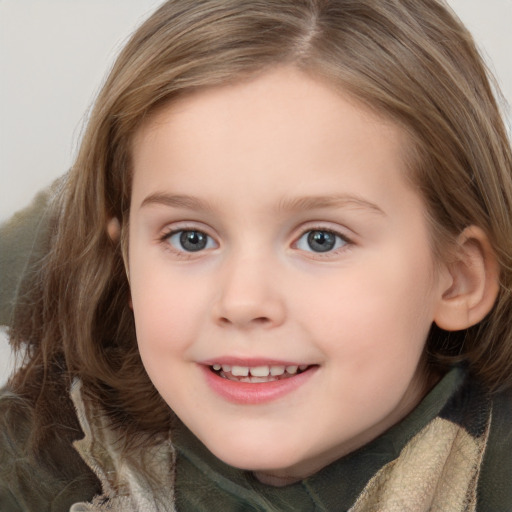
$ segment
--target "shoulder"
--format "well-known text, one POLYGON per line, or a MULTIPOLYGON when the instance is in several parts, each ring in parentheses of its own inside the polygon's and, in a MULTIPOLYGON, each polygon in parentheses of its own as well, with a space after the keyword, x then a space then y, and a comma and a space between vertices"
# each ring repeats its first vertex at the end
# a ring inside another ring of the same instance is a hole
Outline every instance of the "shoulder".
POLYGON ((487 512, 497 512, 507 510, 512 510, 512 388, 506 391, 492 395, 492 409, 488 441, 481 469, 478 491, 478 498, 481 505, 478 509, 487 512))
POLYGON ((52 186, 42 191, 33 199, 32 203, 20 211, 15 213, 12 217, 0 225, 0 280, 2 284, 0 288, 0 324, 5 325, 9 324, 19 285, 31 264, 35 264, 48 250, 48 236, 50 221, 52 215, 50 204, 61 182, 56 181, 52 186))
MULTIPOLYGON (((49 435, 41 450, 35 451, 30 448, 33 444, 34 408, 25 400, 8 389, 1 389, 0 394, 0 509, 12 512, 61 512, 68 511, 72 504, 79 501, 89 501, 98 491, 98 482, 76 453, 68 440, 57 439, 62 436, 49 435)), ((62 425, 49 425, 48 430, 53 428, 60 433, 62 425)))

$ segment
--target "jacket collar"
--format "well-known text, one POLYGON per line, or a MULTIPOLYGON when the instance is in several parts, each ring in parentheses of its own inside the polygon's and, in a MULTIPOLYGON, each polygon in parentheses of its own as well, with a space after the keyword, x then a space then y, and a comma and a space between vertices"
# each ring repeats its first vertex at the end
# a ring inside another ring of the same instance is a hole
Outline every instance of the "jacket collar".
POLYGON ((124 453, 122 449, 124 444, 122 435, 110 426, 108 419, 98 405, 85 397, 82 391, 82 382, 76 378, 72 385, 70 394, 84 435, 83 439, 74 442, 74 447, 82 458, 97 476, 101 483, 103 492, 89 503, 76 503, 71 507, 70 512, 99 512, 103 511, 116 512, 175 512, 174 497, 175 462, 176 456, 169 436, 163 436, 146 443, 142 442, 124 453))

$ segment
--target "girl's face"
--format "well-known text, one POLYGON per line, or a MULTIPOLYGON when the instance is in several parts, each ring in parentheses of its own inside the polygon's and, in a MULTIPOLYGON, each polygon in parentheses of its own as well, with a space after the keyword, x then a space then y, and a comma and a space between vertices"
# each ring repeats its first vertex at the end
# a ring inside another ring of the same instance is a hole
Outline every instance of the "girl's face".
POLYGON ((407 137, 396 127, 325 85, 292 68, 279 68, 248 82, 201 91, 160 111, 141 128, 134 141, 134 175, 129 241, 129 265, 133 306, 140 352, 147 372, 162 397, 192 431, 218 458, 237 467, 253 470, 263 481, 280 476, 286 482, 306 476, 375 438, 410 412, 422 397, 429 383, 419 364, 426 338, 449 278, 442 265, 435 269, 423 201, 407 182, 403 155, 407 137))

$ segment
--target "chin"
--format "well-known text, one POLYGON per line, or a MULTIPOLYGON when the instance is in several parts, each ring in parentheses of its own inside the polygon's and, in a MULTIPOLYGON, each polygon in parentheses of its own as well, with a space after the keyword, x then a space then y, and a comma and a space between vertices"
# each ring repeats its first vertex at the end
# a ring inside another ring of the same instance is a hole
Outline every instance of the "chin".
POLYGON ((277 474, 285 474, 294 473, 293 469, 298 469, 304 462, 297 449, 290 447, 283 447, 281 442, 280 450, 275 447, 279 446, 275 441, 271 442, 267 441, 266 443, 248 445, 246 443, 224 445, 219 447, 206 445, 209 450, 218 458, 227 464, 242 470, 277 474))

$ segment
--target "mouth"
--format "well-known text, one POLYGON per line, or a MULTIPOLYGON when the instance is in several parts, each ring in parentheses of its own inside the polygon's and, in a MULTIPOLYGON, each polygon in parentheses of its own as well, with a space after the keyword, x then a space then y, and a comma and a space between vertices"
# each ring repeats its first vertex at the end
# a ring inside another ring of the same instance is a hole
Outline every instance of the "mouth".
POLYGON ((225 379, 236 382, 251 383, 265 383, 279 381, 291 378, 305 372, 314 365, 273 365, 243 366, 215 363, 209 366, 210 371, 225 379))
POLYGON ((317 364, 301 364, 297 362, 292 362, 261 360, 241 360, 233 358, 223 358, 224 360, 210 360, 199 365, 205 377, 206 382, 210 389, 223 400, 240 405, 260 405, 280 399, 306 385, 314 376, 321 367, 317 364))

